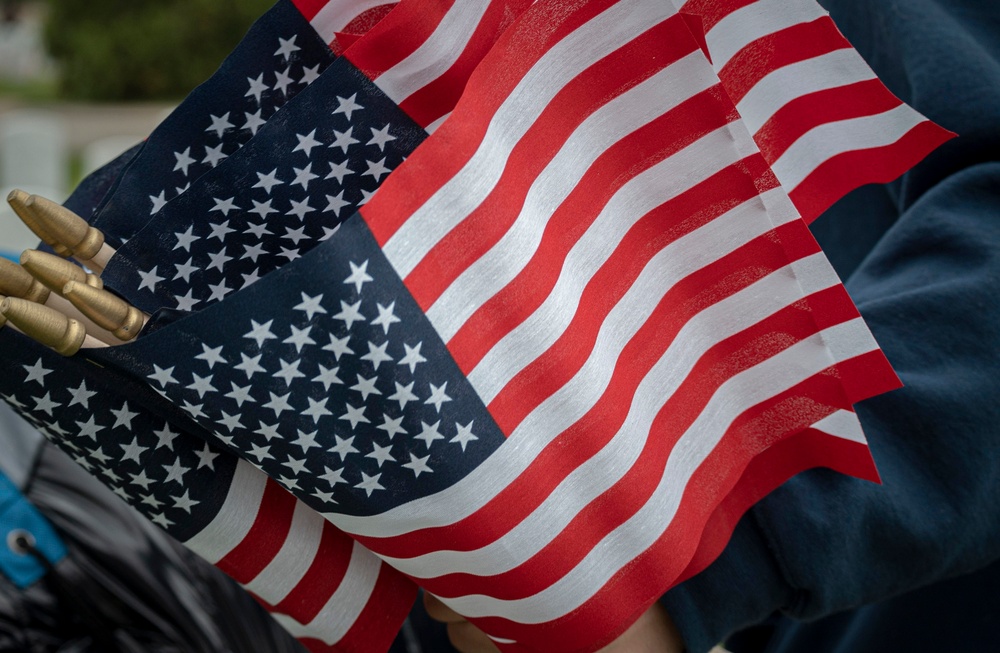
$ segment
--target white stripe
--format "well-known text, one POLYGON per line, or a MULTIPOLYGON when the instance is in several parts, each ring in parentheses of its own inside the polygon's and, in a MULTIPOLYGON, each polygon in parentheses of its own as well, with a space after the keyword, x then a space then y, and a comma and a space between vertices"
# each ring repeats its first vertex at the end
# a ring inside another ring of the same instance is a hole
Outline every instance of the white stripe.
POLYGON ((452 112, 449 112, 434 121, 425 127, 425 131, 429 134, 433 134, 450 116, 452 112))
MULTIPOLYGON (((526 562, 548 544, 588 504, 617 483, 637 461, 646 443, 652 423, 664 404, 674 394, 706 351, 717 343, 756 324, 803 297, 803 286, 812 292, 839 284, 839 280, 822 254, 815 254, 778 270, 699 313, 688 322, 639 385, 624 423, 604 448, 572 472, 525 520, 487 546, 471 551, 439 551, 410 559, 385 558, 387 563, 422 579, 449 573, 468 573, 485 576, 507 572, 526 562)), ((618 357, 641 324, 634 324, 634 314, 648 314, 647 306, 653 306, 683 275, 669 268, 673 252, 664 251, 649 263, 641 278, 606 319, 597 338, 596 351, 562 393, 569 401, 583 393, 588 395, 570 410, 576 418, 592 406, 608 385, 618 357)), ((561 410, 531 418, 510 437, 515 438, 545 439, 548 432, 562 432, 571 422, 561 410)), ((740 240, 748 240, 754 234, 748 233, 740 240)), ((567 402, 558 402, 563 409, 567 402)))
POLYGON ((500 178, 510 152, 557 93, 573 79, 595 62, 613 52, 674 13, 667 4, 645 0, 622 0, 574 31, 553 47, 534 65, 497 110, 477 151, 465 165, 400 227, 384 246, 384 252, 402 279, 408 275, 432 247, 486 198, 500 178))
MULTIPOLYGON (((569 383, 542 403, 502 445, 494 454, 462 480, 430 497, 419 499, 381 514, 377 518, 342 515, 328 515, 329 519, 345 531, 375 537, 393 537, 410 531, 447 525, 464 519, 483 507, 504 488, 510 485, 537 457, 539 452, 566 427, 579 419, 594 402, 606 386, 606 380, 598 387, 569 383), (557 416, 564 416, 564 422, 539 438, 537 424, 546 423, 552 425, 557 416)), ((682 260, 692 258, 690 253, 709 244, 733 241, 735 247, 740 239, 753 238, 747 232, 760 234, 769 230, 772 224, 784 223, 799 218, 781 189, 775 189, 742 204, 697 230, 677 240, 659 253, 658 257, 677 257, 675 267, 683 268, 682 260), (762 215, 766 208, 770 213, 770 219, 762 215)), ((619 351, 630 334, 609 334, 624 339, 598 345, 619 351)), ((629 318, 636 323, 644 322, 652 308, 639 306, 640 312, 629 318)), ((603 362, 596 367, 603 368, 610 379, 611 369, 603 362)), ((696 270, 701 264, 695 260, 686 267, 696 270)))
POLYGON ((863 444, 867 443, 859 420, 853 411, 843 410, 837 410, 814 424, 811 428, 819 430, 829 435, 863 444))
POLYGON ((737 108, 749 131, 755 133, 780 109, 793 100, 820 91, 843 86, 876 78, 875 74, 855 50, 848 48, 831 52, 823 55, 784 66, 763 77, 737 104, 737 108))
POLYGON ((350 562, 344 578, 334 593, 315 617, 307 624, 303 625, 290 616, 279 614, 272 615, 293 637, 300 638, 305 637, 318 639, 330 646, 341 640, 355 622, 363 609, 367 604, 374 590, 382 563, 377 557, 358 543, 354 541, 350 562))
POLYGON ((324 520, 319 514, 300 501, 296 501, 289 532, 278 553, 265 568, 249 583, 243 586, 273 606, 276 605, 292 591, 305 576, 314 561, 322 539, 324 520))
POLYGON ((752 42, 798 24, 810 22, 828 15, 819 5, 810 0, 791 2, 787 0, 761 0, 736 10, 718 22, 706 35, 706 42, 715 70, 719 70, 737 53, 752 42))
POLYGON ((716 84, 718 80, 699 51, 676 62, 602 106, 578 126, 530 187, 518 216, 501 240, 457 278, 427 312, 428 317, 443 340, 449 341, 474 312, 515 277, 536 251, 549 219, 601 155, 621 139, 658 118, 690 97, 716 84))
POLYGON ((313 28, 324 41, 329 44, 333 42, 337 32, 341 32, 350 22, 368 10, 391 2, 393 0, 331 0, 309 21, 313 28))
POLYGON ((218 562, 241 543, 254 524, 266 486, 267 476, 255 467, 241 459, 237 463, 233 478, 222 506, 213 521, 198 533, 183 544, 213 565, 218 562))
MULTIPOLYGON (((560 275, 549 295, 532 315, 498 341, 466 377, 487 406, 518 373, 540 356, 560 337, 577 312, 578 304, 585 286, 616 250, 621 240, 631 227, 650 211, 756 150, 751 137, 739 126, 725 125, 633 178, 614 195, 591 225, 566 256, 560 275)), ((718 246, 730 243, 733 239, 720 236, 715 243, 704 243, 687 251, 679 260, 688 260, 696 254, 713 251, 713 256, 723 255, 718 246)))
POLYGON ((383 92, 397 104, 435 80, 452 67, 464 50, 491 2, 485 0, 457 1, 447 12, 428 39, 416 50, 402 61, 376 78, 374 82, 383 92))
POLYGON ((648 502, 623 524, 603 538, 577 566, 551 586, 533 596, 514 600, 500 600, 479 594, 446 599, 445 603, 467 618, 495 616, 526 624, 545 623, 559 618, 580 607, 612 578, 658 540, 673 520, 692 475, 715 448, 732 422, 745 410, 826 369, 832 362, 825 342, 856 341, 855 328, 865 329, 861 318, 826 329, 821 334, 801 341, 763 362, 728 379, 713 396, 708 405, 672 449, 658 486, 648 502))
POLYGON ((904 103, 895 108, 880 114, 819 125, 800 137, 771 167, 785 188, 793 190, 813 171, 823 163, 833 157, 846 152, 880 147, 894 143, 919 124, 927 120, 904 103))

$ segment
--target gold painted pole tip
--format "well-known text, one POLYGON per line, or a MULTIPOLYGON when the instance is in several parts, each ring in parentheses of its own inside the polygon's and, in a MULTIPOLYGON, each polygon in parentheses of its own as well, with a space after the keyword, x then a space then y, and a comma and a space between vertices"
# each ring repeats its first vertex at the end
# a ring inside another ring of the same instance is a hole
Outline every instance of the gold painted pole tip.
POLYGON ((119 340, 127 341, 135 338, 144 325, 145 317, 141 311, 124 300, 109 292, 77 281, 70 281, 65 284, 61 294, 68 300, 83 314, 99 326, 109 331, 119 340))
POLYGON ((13 189, 8 194, 7 201, 12 207, 23 206, 26 201, 30 196, 28 193, 20 189, 13 189))
POLYGON ((64 245, 48 231, 30 206, 31 195, 21 189, 14 189, 7 195, 7 202, 22 221, 38 238, 51 247, 60 256, 67 258, 72 255, 72 251, 64 245))
POLYGON ((21 266, 4 258, 0 258, 0 295, 22 298, 37 303, 44 303, 48 298, 51 291, 43 285, 21 266))
POLYGON ((44 231, 71 252, 74 257, 87 261, 97 255, 104 243, 104 236, 102 232, 90 226, 84 219, 58 203, 38 195, 30 195, 25 202, 27 209, 32 212, 44 231))
POLYGON ((81 267, 69 261, 47 253, 36 250, 25 250, 22 254, 20 260, 21 266, 26 270, 36 279, 52 291, 60 294, 68 281, 74 280, 98 288, 103 288, 103 283, 99 277, 88 273, 81 267))
POLYGON ((71 356, 81 348, 87 336, 85 328, 81 323, 45 306, 14 297, 6 297, 0 304, 0 313, 27 336, 65 356, 71 356))

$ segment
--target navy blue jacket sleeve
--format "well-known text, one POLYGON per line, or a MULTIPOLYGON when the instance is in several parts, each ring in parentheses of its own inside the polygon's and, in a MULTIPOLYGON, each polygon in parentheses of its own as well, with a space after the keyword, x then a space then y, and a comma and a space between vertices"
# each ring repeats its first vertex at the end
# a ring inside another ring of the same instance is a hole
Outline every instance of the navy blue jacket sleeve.
POLYGON ((1000 4, 993 0, 829 0, 824 3, 840 27, 894 93, 940 124, 960 134, 893 185, 863 188, 834 207, 816 223, 816 234, 847 281, 848 289, 906 387, 856 406, 884 483, 880 486, 819 469, 800 474, 770 495, 744 517, 723 555, 707 570, 668 593, 662 600, 681 630, 690 653, 701 653, 738 628, 762 621, 775 611, 806 620, 882 599, 985 566, 1000 557, 1000 269, 1000 4))

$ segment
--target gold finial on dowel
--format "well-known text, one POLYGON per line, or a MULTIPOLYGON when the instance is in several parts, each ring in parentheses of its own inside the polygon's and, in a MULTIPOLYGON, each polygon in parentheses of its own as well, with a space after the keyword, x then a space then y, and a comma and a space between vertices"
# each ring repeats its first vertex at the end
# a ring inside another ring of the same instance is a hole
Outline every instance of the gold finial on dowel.
POLYGON ((31 196, 23 190, 15 189, 7 195, 7 201, 14 211, 26 226, 41 240, 52 248, 60 256, 67 258, 72 255, 72 251, 56 239, 52 234, 45 230, 44 225, 39 220, 35 213, 27 204, 31 196))
POLYGON ((0 294, 25 299, 38 303, 45 303, 49 296, 51 291, 43 285, 21 266, 0 256, 0 294))
POLYGON ((103 283, 99 277, 88 273, 76 264, 47 253, 36 250, 25 250, 20 257, 21 266, 40 282, 55 293, 60 294, 68 281, 78 281, 97 288, 103 288, 103 283))
POLYGON ((99 341, 87 336, 84 326, 76 320, 69 318, 55 310, 20 298, 6 297, 0 304, 0 312, 15 326, 27 336, 65 356, 71 356, 86 345, 100 346, 99 341))
POLYGON ((118 340, 127 341, 136 337, 146 322, 147 316, 141 311, 124 300, 105 290, 92 287, 77 281, 68 281, 61 294, 67 299, 83 314, 99 326, 110 331, 118 340))
POLYGON ((108 260, 115 251, 105 243, 104 233, 89 225, 84 219, 52 200, 36 195, 32 195, 24 202, 27 208, 41 225, 42 229, 49 234, 60 244, 70 251, 72 256, 89 267, 99 272, 103 270, 108 260))

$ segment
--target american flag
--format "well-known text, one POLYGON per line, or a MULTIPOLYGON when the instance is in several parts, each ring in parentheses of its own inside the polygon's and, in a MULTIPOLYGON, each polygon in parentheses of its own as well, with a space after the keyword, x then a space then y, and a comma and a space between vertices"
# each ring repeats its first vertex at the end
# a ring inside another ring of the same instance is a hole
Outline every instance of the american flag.
MULTIPOLYGON (((641 1, 582 4, 567 23, 550 17, 505 41, 502 73, 485 60, 450 120, 395 173, 361 212, 367 227, 508 439, 503 447, 467 477, 467 493, 446 493, 373 518, 340 518, 336 522, 499 639, 553 643, 554 650, 574 650, 600 638, 607 614, 635 615, 686 573, 705 529, 757 454, 835 413, 871 394, 894 388, 897 383, 839 283, 752 138, 735 105, 689 31, 690 21, 661 4, 641 1), (523 57, 528 40, 544 43, 523 57), (438 550, 434 541, 448 540, 449 551, 438 550)), ((555 8, 540 2, 536 16, 555 8)))
POLYGON ((339 55, 359 38, 373 27, 395 7, 396 2, 386 2, 382 0, 356 0, 348 4, 323 0, 294 0, 297 9, 310 23, 313 28, 322 39, 329 43, 332 50, 339 55))
POLYGON ((682 14, 688 17, 726 91, 731 98, 764 157, 806 221, 810 222, 837 199, 862 184, 892 181, 953 135, 937 126, 892 95, 835 26, 826 11, 813 2, 789 2, 783 0, 671 0, 682 14))
POLYGON ((246 144, 281 107, 315 80, 337 58, 330 46, 336 42, 324 32, 319 32, 307 19, 318 10, 336 11, 342 20, 349 21, 369 8, 366 3, 353 0, 331 0, 319 3, 279 0, 254 26, 213 76, 192 92, 148 138, 142 150, 93 217, 93 223, 101 229, 110 243, 117 246, 128 239, 168 202, 182 193, 197 179, 246 144))
POLYGON ((92 352, 96 360, 151 384, 230 447, 373 551, 483 628, 503 650, 592 650, 611 640, 668 588, 702 567, 717 554, 741 511, 784 477, 818 464, 876 478, 851 403, 897 386, 896 378, 755 142, 682 15, 654 0, 559 3, 541 1, 516 22, 479 66, 453 114, 331 239, 237 294, 125 346, 92 352), (219 359, 210 371, 202 364, 209 351, 219 359))
POLYGON ((0 345, 5 353, 0 393, 4 400, 116 494, 199 555, 223 570, 256 596, 282 624, 312 651, 366 652, 387 650, 417 593, 414 585, 246 462, 239 460, 155 394, 81 360, 67 360, 7 328, 0 332, 0 345))
POLYGON ((333 234, 339 224, 366 200, 452 107, 473 68, 512 19, 529 4, 524 0, 423 2, 405 1, 286 107, 284 118, 268 122, 253 140, 165 208, 113 257, 102 278, 147 313, 163 307, 198 311, 300 256, 333 234))
MULTIPOLYGON (((802 127, 784 103, 769 114, 742 100, 720 66, 753 68, 757 36, 726 57, 710 15, 649 0, 540 1, 513 24, 474 72, 459 104, 425 123, 434 133, 332 237, 245 288, 125 345, 87 352, 87 358, 155 389, 231 453, 247 460, 358 542, 480 625, 503 650, 594 650, 615 637, 667 588, 703 568, 720 551, 740 513, 784 478, 816 464, 877 478, 850 404, 898 383, 797 211, 820 206, 864 177, 842 181, 845 167, 876 178, 912 164, 888 160, 925 154, 948 135, 918 117, 891 142, 826 140, 846 119, 802 127), (777 130, 804 129, 784 150, 772 148, 747 106, 777 130), (778 163, 793 150, 816 160, 794 184, 778 163), (798 192, 826 177, 835 191, 798 192)), ((150 262, 178 242, 163 235, 150 262)), ((381 89, 404 109, 405 98, 381 89)), ((853 84, 831 80, 823 90, 853 84)))

